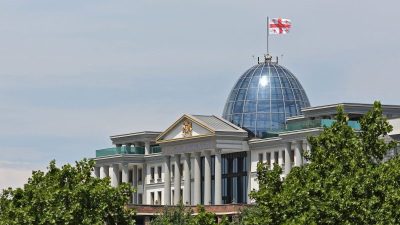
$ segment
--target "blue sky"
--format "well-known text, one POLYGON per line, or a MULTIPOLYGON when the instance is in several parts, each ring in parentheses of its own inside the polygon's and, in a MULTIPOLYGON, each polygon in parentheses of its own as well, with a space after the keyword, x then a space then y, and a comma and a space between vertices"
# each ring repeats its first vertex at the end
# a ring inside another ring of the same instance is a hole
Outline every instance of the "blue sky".
POLYGON ((101 0, 85 1, 70 0, 66 1, 8 1, 0 0, 0 143, 0 188, 19 186, 24 183, 32 170, 44 169, 50 160, 55 159, 61 164, 93 156, 96 149, 110 146, 109 135, 145 130, 163 130, 183 113, 208 114, 220 115, 228 93, 239 76, 248 68, 256 63, 252 56, 260 56, 266 52, 266 16, 292 18, 293 28, 288 36, 270 37, 270 50, 273 55, 283 56, 280 62, 296 74, 306 91, 313 106, 340 102, 357 102, 370 103, 377 98, 385 104, 400 104, 398 92, 399 77, 397 68, 400 61, 400 31, 397 25, 400 19, 398 1, 320 1, 316 0, 300 1, 242 1, 236 0, 204 1, 105 1, 101 0))

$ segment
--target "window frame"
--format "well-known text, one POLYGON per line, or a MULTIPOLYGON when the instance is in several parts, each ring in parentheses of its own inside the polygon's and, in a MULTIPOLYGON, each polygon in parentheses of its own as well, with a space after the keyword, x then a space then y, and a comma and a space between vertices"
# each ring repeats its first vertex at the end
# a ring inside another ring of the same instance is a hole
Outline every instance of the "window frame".
POLYGON ((161 179, 162 177, 162 166, 158 166, 157 169, 157 179, 161 179))
POLYGON ((137 173, 137 177, 138 175, 137 179, 138 183, 142 183, 143 181, 143 169, 142 168, 138 168, 137 173))
POLYGON ((155 177, 155 168, 154 167, 150 167, 150 177, 151 181, 154 181, 155 177))

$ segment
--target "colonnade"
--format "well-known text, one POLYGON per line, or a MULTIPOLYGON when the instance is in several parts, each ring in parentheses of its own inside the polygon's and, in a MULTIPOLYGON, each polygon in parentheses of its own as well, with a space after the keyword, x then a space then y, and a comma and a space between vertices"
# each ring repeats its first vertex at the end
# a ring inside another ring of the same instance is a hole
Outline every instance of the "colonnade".
MULTIPOLYGON (((201 204, 201 152, 177 154, 172 156, 168 155, 164 156, 164 205, 176 205, 182 200, 184 204, 194 205, 201 204), (174 181, 173 185, 174 189, 174 198, 171 200, 171 160, 174 166, 174 181), (181 196, 182 177, 180 168, 181 162, 181 156, 183 156, 183 196, 181 196), (194 170, 194 179, 193 191, 191 188, 191 170, 194 170), (191 157, 194 156, 194 163, 191 165, 191 157), (191 200, 191 191, 195 194, 191 200)), ((118 186, 119 182, 119 172, 121 166, 122 176, 121 182, 129 182, 129 163, 114 163, 110 165, 103 165, 100 167, 95 167, 95 176, 100 178, 111 177, 111 185, 114 187, 118 186)), ((202 152, 204 156, 204 205, 211 205, 212 199, 211 191, 212 177, 211 150, 206 150, 202 152)), ((221 185, 222 181, 221 158, 221 150, 216 148, 215 152, 214 175, 214 204, 218 205, 222 204, 222 192, 221 185)), ((134 163, 132 173, 132 184, 135 188, 137 186, 138 168, 134 163)), ((145 194, 146 164, 143 164, 143 202, 145 202, 145 194)), ((133 200, 133 204, 137 203, 137 193, 134 193, 133 200)))
MULTIPOLYGON (((205 151, 191 153, 177 154, 173 155, 174 173, 174 196, 171 200, 171 170, 170 165, 172 156, 166 154, 164 161, 164 205, 171 205, 178 204, 181 199, 181 197, 184 204, 194 205, 201 204, 201 153, 203 153, 204 157, 204 205, 210 205, 212 201, 211 196, 211 178, 212 174, 211 155, 211 150, 203 150, 205 151), (183 168, 183 196, 181 196, 181 172, 180 168, 181 158, 182 154, 184 158, 183 161, 184 170, 183 168), (194 170, 193 200, 191 198, 191 170, 194 170), (191 156, 194 156, 194 162, 191 166, 191 156)), ((217 205, 222 204, 222 193, 221 184, 222 180, 221 161, 221 149, 215 149, 214 178, 214 204, 217 205)))
MULTIPOLYGON (((116 187, 119 185, 119 176, 120 166, 122 175, 121 178, 121 182, 126 183, 130 182, 129 181, 129 173, 132 172, 132 183, 131 183, 133 187, 137 187, 139 185, 143 185, 143 189, 145 187, 144 182, 144 175, 142 178, 141 184, 138 183, 138 167, 137 163, 132 165, 132 170, 129 169, 129 163, 114 163, 110 165, 104 165, 97 167, 94 168, 94 175, 97 177, 102 179, 106 177, 111 177, 111 186, 116 187), (111 174, 109 173, 110 169, 111 166, 111 174)), ((138 193, 134 192, 133 195, 132 203, 134 204, 138 204, 138 196, 137 198, 138 193)), ((143 166, 143 172, 146 173, 145 170, 145 163, 143 166)), ((143 200, 141 201, 145 202, 145 197, 146 197, 143 193, 143 200)))
POLYGON ((285 162, 284 163, 284 173, 287 174, 289 173, 293 165, 294 166, 299 166, 303 165, 303 140, 298 140, 294 142, 294 150, 292 153, 292 142, 286 142, 284 145, 285 162), (294 162, 292 165, 291 158, 293 157, 293 153, 295 154, 294 161, 294 162))
MULTIPOLYGON (((214 151, 210 150, 204 150, 200 152, 186 153, 170 155, 164 155, 163 169, 164 177, 164 189, 163 193, 164 197, 163 205, 176 205, 182 200, 184 204, 193 205, 201 204, 201 194, 203 190, 203 205, 211 205, 212 201, 212 169, 214 169, 214 204, 218 205, 222 204, 222 176, 221 159, 222 161, 221 149, 215 149, 214 151), (204 156, 204 188, 202 191, 201 162, 201 155, 204 156), (212 167, 211 156, 212 151, 215 155, 214 168, 212 167), (173 182, 173 186, 171 183, 171 173, 174 173, 173 182), (181 161, 183 161, 183 174, 181 174, 181 161), (174 194, 172 199, 172 185, 174 189, 174 194), (174 171, 171 171, 172 167, 173 164, 174 171), (181 188, 183 186, 182 194, 181 193, 181 188), (193 157, 193 163, 190 162, 193 157), (192 186, 192 178, 194 182, 192 186), (182 176, 183 178, 183 185, 182 184, 182 176)), ((115 187, 119 185, 119 171, 122 172, 121 182, 129 182, 129 174, 132 170, 132 186, 138 187, 138 164, 134 164, 129 167, 129 163, 114 163, 109 165, 104 165, 95 168, 94 175, 100 178, 111 177, 111 185, 115 187), (133 167, 133 170, 128 169, 133 167)), ((303 163, 303 140, 284 142, 284 151, 279 151, 279 162, 275 155, 275 161, 284 167, 284 174, 288 174, 293 166, 301 166, 303 163), (292 160, 293 152, 295 155, 293 163, 292 160), (294 149, 291 148, 294 144, 294 149), (284 156, 284 163, 282 160, 284 156)), ((146 182, 147 166, 144 162, 142 169, 142 180, 140 185, 143 185, 142 203, 146 204, 146 182)), ((248 151, 247 163, 248 179, 248 191, 251 191, 251 171, 250 167, 251 163, 251 155, 248 151)), ((134 193, 132 202, 138 205, 138 194, 134 193)))

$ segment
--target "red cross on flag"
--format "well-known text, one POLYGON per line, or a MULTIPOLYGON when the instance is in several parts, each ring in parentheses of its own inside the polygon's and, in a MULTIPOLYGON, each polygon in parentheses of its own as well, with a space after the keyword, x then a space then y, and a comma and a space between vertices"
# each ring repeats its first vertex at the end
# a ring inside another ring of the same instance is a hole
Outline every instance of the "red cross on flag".
POLYGON ((290 28, 291 28, 291 20, 287 19, 277 18, 273 18, 268 21, 269 34, 284 34, 288 33, 290 28))

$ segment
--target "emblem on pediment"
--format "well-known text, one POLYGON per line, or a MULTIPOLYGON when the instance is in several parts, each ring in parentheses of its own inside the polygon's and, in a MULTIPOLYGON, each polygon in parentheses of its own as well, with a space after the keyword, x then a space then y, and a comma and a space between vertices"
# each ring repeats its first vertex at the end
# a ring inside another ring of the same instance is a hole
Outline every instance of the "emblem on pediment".
POLYGON ((183 122, 182 129, 183 137, 191 137, 192 135, 192 122, 188 120, 186 120, 183 122))

